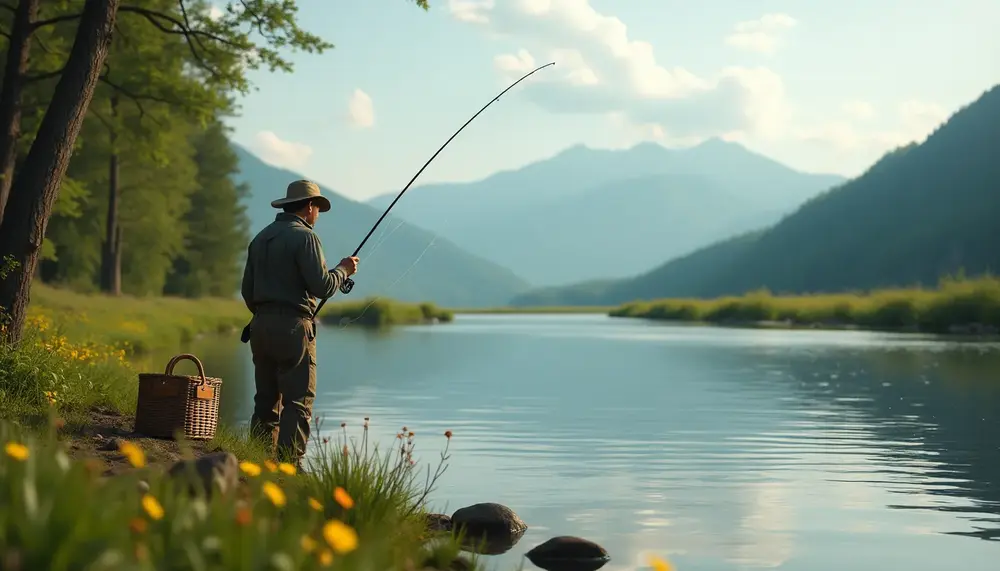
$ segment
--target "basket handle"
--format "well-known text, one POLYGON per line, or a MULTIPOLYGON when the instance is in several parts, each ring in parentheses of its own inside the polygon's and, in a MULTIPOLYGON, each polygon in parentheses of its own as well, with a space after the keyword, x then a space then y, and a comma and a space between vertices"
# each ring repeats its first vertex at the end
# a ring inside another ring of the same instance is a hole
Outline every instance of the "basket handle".
POLYGON ((201 384, 203 385, 207 384, 207 380, 203 364, 194 354, 178 354, 169 360, 164 371, 166 375, 173 375, 173 369, 177 363, 183 360, 189 360, 195 363, 201 380, 201 384))

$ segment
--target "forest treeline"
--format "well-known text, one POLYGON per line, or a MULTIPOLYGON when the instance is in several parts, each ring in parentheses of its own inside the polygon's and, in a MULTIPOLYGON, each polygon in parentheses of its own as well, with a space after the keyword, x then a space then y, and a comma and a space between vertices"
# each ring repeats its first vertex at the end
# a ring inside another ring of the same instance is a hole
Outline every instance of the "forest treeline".
MULTIPOLYGON (((0 3, 0 46, 4 62, 0 106, 0 305, 9 323, 7 339, 19 337, 32 279, 115 294, 204 296, 233 294, 238 282, 241 256, 249 237, 248 220, 240 202, 247 189, 233 182, 238 163, 229 141, 225 120, 239 112, 235 99, 251 90, 250 74, 255 70, 292 71, 283 51, 322 52, 333 45, 297 26, 297 3, 286 0, 248 0, 216 6, 204 0, 5 0, 0 3)), ((414 0, 426 10, 427 0, 414 0)))

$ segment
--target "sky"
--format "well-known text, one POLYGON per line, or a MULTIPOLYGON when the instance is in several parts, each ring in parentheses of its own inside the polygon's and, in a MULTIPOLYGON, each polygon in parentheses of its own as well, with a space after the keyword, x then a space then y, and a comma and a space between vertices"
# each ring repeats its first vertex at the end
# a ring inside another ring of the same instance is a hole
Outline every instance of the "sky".
POLYGON ((300 26, 336 45, 324 54, 288 53, 293 72, 253 71, 255 91, 240 100, 240 115, 230 121, 234 140, 271 164, 291 169, 357 201, 399 190, 457 128, 519 76, 542 63, 557 62, 512 89, 465 129, 422 174, 417 183, 476 180, 550 157, 578 143, 594 148, 624 148, 649 140, 670 147, 687 147, 713 136, 736 142, 798 170, 857 176, 889 149, 924 138, 951 115, 1000 81, 1000 34, 993 33, 1000 16, 998 0, 703 0, 433 0, 427 13, 408 0, 298 0, 300 26))

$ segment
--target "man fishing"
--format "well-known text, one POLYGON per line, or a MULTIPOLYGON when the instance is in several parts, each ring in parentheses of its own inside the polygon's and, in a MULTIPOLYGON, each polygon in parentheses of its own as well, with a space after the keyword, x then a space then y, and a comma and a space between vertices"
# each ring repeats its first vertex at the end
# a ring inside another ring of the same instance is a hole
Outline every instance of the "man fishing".
POLYGON ((357 270, 358 257, 344 257, 333 270, 328 271, 319 238, 313 229, 320 213, 330 211, 331 204, 314 182, 298 179, 288 185, 285 197, 271 202, 271 206, 282 210, 272 223, 259 232, 250 243, 240 292, 252 315, 250 341, 255 371, 255 397, 250 429, 252 434, 272 448, 277 447, 278 460, 301 465, 310 433, 312 408, 316 393, 316 300, 328 298, 357 270))

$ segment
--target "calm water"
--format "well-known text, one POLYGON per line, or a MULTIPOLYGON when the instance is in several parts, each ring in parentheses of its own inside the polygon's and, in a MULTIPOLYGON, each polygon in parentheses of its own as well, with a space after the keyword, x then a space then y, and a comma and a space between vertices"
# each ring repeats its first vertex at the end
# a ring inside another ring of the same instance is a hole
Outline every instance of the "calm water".
MULTIPOLYGON (((494 560, 498 569, 514 569, 529 548, 555 535, 578 535, 602 543, 613 557, 606 570, 642 569, 649 553, 665 554, 680 571, 766 569, 799 570, 996 570, 1000 548, 1000 345, 943 343, 929 338, 850 332, 788 332, 675 326, 594 316, 461 316, 451 325, 398 329, 385 335, 331 328, 320 331, 320 385, 316 411, 331 429, 344 420, 357 431, 363 416, 371 416, 376 438, 387 443, 404 424, 417 433, 420 461, 435 464, 446 428, 454 431, 449 469, 440 482, 434 504, 445 514, 470 503, 496 500, 513 508, 531 527, 517 546, 494 560)), ((249 417, 253 372, 247 347, 227 341, 225 346, 202 345, 199 349, 211 374, 225 378, 224 414, 236 420, 249 417)))

